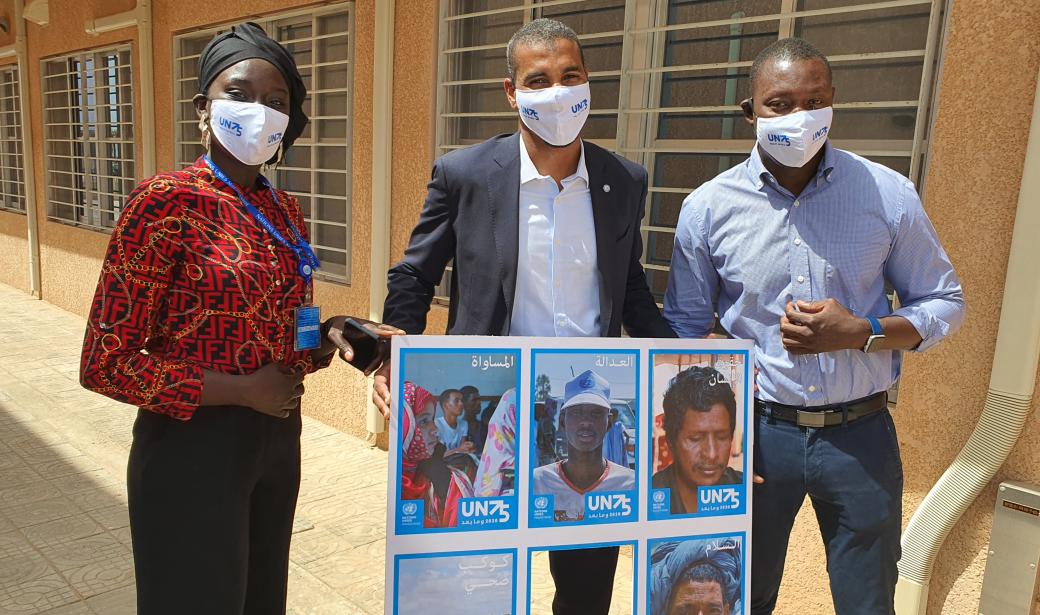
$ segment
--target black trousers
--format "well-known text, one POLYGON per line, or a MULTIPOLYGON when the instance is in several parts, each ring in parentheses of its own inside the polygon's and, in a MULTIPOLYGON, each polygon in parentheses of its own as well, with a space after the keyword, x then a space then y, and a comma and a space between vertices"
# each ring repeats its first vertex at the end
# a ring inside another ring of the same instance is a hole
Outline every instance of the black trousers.
POLYGON ((553 615, 607 615, 611 602, 615 572, 619 553, 618 546, 592 549, 550 551, 549 556, 550 571, 555 583, 556 589, 553 604, 553 615))
POLYGON ((256 615, 285 613, 290 539, 300 480, 300 442, 301 418, 298 410, 284 420, 267 416, 247 408, 232 407, 200 407, 190 421, 181 422, 142 409, 137 415, 128 466, 128 500, 136 576, 139 615, 256 615))

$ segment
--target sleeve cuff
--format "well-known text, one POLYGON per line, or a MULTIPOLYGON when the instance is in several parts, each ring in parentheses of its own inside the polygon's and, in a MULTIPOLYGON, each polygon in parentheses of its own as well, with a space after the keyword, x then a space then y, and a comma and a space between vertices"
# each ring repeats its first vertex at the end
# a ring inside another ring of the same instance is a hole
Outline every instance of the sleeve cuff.
POLYGON ((949 332, 949 325, 920 307, 906 306, 896 310, 892 315, 902 317, 911 323, 922 339, 921 343, 910 351, 914 352, 924 352, 944 339, 949 332))
POLYGON ((167 383, 166 389, 155 394, 150 403, 140 405, 142 409, 169 416, 174 419, 181 421, 188 421, 193 417, 201 402, 203 383, 202 367, 190 362, 171 369, 166 379, 167 383))

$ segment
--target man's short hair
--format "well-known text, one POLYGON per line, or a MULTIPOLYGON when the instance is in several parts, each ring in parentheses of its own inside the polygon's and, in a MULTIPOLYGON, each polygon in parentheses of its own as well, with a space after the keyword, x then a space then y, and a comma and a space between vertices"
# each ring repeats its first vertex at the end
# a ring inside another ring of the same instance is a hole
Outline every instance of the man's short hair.
POLYGON ((725 574, 716 566, 709 562, 701 560, 683 570, 674 581, 671 590, 672 595, 669 598, 669 604, 673 598, 675 590, 686 583, 717 583, 724 602, 731 608, 734 606, 735 602, 730 603, 730 598, 727 594, 727 579, 725 574))
POLYGON ((507 45, 507 71, 510 78, 515 81, 517 64, 515 55, 517 47, 521 46, 546 47, 553 47, 558 39, 565 39, 571 41, 577 46, 584 67, 585 61, 582 46, 575 31, 565 24, 559 21, 547 18, 538 18, 524 25, 512 36, 507 45))
POLYGON ((442 405, 449 400, 451 395, 458 394, 464 398, 462 391, 458 389, 447 389, 440 394, 439 400, 442 405))
POLYGON ((459 391, 462 395, 464 401, 469 400, 473 395, 479 396, 479 390, 475 386, 467 385, 462 387, 459 391))
POLYGON ((668 439, 674 441, 681 429, 687 411, 709 412, 716 404, 724 405, 730 420, 730 433, 734 433, 736 420, 736 402, 734 393, 730 385, 718 371, 711 367, 690 367, 678 373, 672 380, 664 396, 663 404, 664 414, 664 428, 668 439))
POLYGON ((765 48, 757 55, 750 69, 750 77, 752 92, 754 91, 755 82, 762 68, 773 61, 802 61, 817 60, 822 61, 826 68, 828 77, 832 77, 831 67, 827 58, 819 49, 804 39, 792 37, 778 40, 765 48))

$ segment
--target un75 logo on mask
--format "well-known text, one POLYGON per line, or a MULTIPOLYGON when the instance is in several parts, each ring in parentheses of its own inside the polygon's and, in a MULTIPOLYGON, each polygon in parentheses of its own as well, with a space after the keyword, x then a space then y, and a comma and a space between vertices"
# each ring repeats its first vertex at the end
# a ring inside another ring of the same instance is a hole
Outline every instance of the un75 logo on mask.
POLYGON ((531 119, 536 120, 540 120, 537 110, 533 109, 533 108, 521 106, 520 108, 523 115, 531 119))
POLYGON ((503 498, 472 498, 460 500, 458 522, 459 527, 468 526, 496 526, 508 523, 511 518, 509 503, 503 498))
POLYGON ((240 123, 221 117, 219 120, 219 126, 226 132, 234 134, 236 136, 242 136, 242 127, 240 123))

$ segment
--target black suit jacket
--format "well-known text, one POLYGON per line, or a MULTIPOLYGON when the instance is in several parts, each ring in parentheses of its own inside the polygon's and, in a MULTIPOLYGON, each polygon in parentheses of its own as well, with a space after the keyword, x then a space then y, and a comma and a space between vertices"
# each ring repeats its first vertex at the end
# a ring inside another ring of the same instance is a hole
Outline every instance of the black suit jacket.
MULTIPOLYGON (((423 332, 435 289, 449 261, 454 258, 448 327, 448 334, 479 335, 509 335, 515 293, 519 243, 520 134, 498 136, 480 144, 447 154, 435 161, 424 207, 403 259, 390 269, 382 321, 415 335, 423 332)), ((598 267, 600 274, 601 336, 619 336, 623 327, 632 337, 676 337, 656 306, 640 262, 643 247, 640 229, 647 192, 647 174, 643 167, 585 141, 585 161, 589 177, 596 236, 598 267)))

